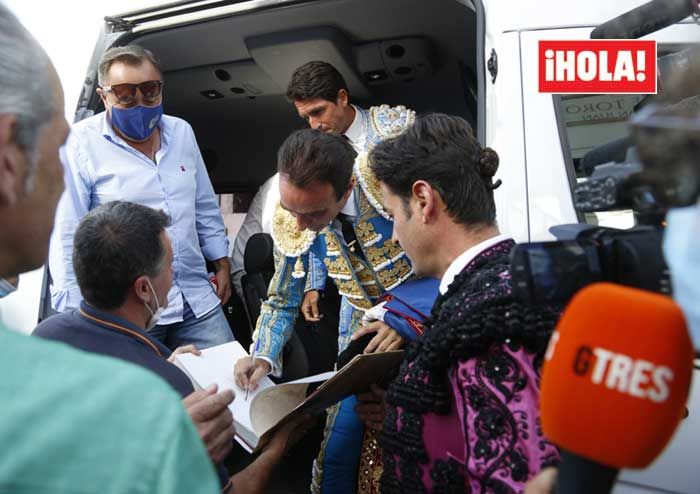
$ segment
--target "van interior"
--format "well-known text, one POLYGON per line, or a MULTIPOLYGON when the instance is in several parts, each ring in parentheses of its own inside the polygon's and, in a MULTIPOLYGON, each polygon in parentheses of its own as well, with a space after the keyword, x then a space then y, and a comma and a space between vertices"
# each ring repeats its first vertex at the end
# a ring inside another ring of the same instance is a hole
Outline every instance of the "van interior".
MULTIPOLYGON (((284 94, 293 70, 309 61, 322 60, 333 64, 343 75, 349 87, 351 102, 363 107, 382 104, 407 106, 419 113, 442 112, 460 115, 476 126, 477 92, 477 16, 471 0, 432 0, 428 17, 425 0, 333 0, 301 1, 268 0, 241 2, 222 2, 240 7, 236 13, 225 15, 207 15, 188 20, 186 5, 204 2, 178 2, 180 9, 153 8, 106 19, 114 32, 124 31, 115 44, 137 43, 151 50, 161 62, 165 82, 164 97, 165 112, 186 119, 194 129, 216 193, 239 196, 233 205, 237 212, 243 212, 255 192, 276 170, 276 155, 278 147, 290 132, 306 125, 284 94), (170 17, 172 22, 156 27, 152 21, 170 17)), ((247 327, 236 335, 243 341, 248 340, 253 322, 238 319, 236 327, 243 321, 247 327)), ((86 106, 94 111, 101 111, 99 98, 93 96, 86 106)), ((211 6, 204 11, 215 12, 211 6)))
POLYGON ((381 104, 404 105, 420 113, 436 111, 460 115, 472 123, 476 123, 476 15, 469 2, 457 0, 431 0, 429 18, 424 0, 327 0, 297 3, 131 35, 119 42, 137 43, 153 51, 161 62, 165 81, 164 103, 166 113, 181 117, 192 125, 209 164, 211 179, 218 193, 253 192, 276 171, 276 150, 290 131, 304 127, 293 106, 285 97, 285 90, 293 70, 311 60, 325 60, 338 68, 347 81, 352 102, 364 107, 381 104))

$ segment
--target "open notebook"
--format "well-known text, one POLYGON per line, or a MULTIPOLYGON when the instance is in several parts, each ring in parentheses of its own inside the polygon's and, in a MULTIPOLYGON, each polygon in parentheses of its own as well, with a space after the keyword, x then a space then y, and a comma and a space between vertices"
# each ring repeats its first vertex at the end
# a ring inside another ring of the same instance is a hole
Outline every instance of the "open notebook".
POLYGON ((190 378, 196 386, 204 388, 215 382, 220 390, 231 389, 235 394, 235 399, 229 407, 232 412, 236 429, 236 440, 250 453, 263 447, 279 427, 301 413, 317 414, 346 397, 367 390, 370 384, 383 382, 401 360, 403 351, 399 351, 357 356, 340 370, 321 374, 282 384, 276 385, 267 377, 262 378, 257 389, 249 392, 247 401, 245 397, 245 390, 237 386, 233 374, 233 366, 237 359, 248 355, 241 345, 236 341, 203 350, 201 356, 182 354, 176 356, 176 363, 190 378), (314 392, 307 396, 309 384, 323 382, 314 392))

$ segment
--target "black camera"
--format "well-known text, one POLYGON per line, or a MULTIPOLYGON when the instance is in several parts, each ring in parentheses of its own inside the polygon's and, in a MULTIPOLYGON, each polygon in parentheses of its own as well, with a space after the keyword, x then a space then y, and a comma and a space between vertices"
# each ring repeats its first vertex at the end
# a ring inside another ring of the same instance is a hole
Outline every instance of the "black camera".
POLYGON ((606 281, 663 293, 670 293, 670 277, 661 252, 662 229, 651 226, 642 226, 624 230, 591 226, 581 231, 574 239, 548 242, 518 244, 512 252, 511 267, 514 294, 519 299, 531 304, 565 304, 576 291, 591 283, 606 281))

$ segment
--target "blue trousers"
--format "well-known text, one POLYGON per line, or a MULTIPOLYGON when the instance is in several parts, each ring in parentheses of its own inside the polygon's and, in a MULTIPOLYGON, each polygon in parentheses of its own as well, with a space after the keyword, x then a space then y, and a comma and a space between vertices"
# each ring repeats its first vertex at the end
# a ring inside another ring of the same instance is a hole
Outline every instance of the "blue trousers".
POLYGON ((235 339, 222 309, 218 306, 198 319, 193 313, 189 304, 184 300, 183 321, 166 325, 157 325, 148 332, 151 335, 173 350, 179 346, 194 344, 199 350, 229 342, 235 339))
POLYGON ((362 448, 364 425, 359 419, 354 409, 357 402, 356 396, 351 396, 330 409, 326 425, 324 437, 319 456, 315 461, 312 476, 311 492, 326 494, 357 494, 358 469, 362 448))

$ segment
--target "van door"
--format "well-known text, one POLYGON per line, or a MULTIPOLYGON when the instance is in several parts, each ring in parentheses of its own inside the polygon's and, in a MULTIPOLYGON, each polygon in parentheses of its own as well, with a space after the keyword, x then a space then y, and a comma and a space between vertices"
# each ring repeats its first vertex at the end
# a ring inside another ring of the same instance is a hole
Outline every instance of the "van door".
POLYGON ((528 199, 528 182, 526 170, 526 153, 524 123, 526 115, 521 91, 523 62, 520 50, 519 32, 509 32, 486 37, 485 56, 490 62, 491 70, 486 73, 485 87, 482 97, 486 99, 485 143, 499 153, 499 168, 496 178, 502 180, 502 184, 495 192, 495 196, 498 224, 501 231, 510 235, 518 242, 526 242, 530 240, 530 229, 528 199))

